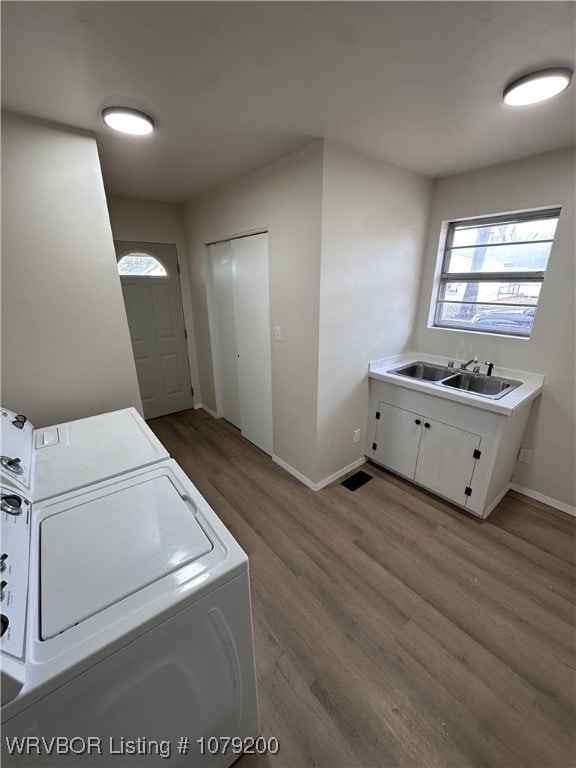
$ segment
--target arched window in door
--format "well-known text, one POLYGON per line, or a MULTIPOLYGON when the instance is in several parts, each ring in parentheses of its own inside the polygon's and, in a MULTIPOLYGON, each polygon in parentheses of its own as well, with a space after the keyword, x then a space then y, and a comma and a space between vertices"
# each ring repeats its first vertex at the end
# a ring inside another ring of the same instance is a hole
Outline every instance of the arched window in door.
POLYGON ((124 276, 137 277, 141 276, 150 277, 168 277, 167 271, 163 264, 153 255, 142 252, 133 252, 122 256, 118 262, 118 271, 120 276, 124 276))

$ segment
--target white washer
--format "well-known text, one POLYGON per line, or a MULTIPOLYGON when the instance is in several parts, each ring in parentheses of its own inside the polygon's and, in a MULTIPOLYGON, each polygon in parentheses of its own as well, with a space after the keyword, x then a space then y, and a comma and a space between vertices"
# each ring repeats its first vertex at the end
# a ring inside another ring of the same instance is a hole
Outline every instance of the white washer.
POLYGON ((161 765, 228 766, 240 756, 238 750, 215 751, 216 740, 234 738, 237 746, 258 736, 258 714, 247 556, 175 461, 167 460, 35 504, 21 498, 20 513, 14 511, 16 493, 10 485, 1 491, 9 510, 2 513, 3 550, 6 530, 19 530, 19 545, 27 554, 26 535, 30 536, 28 596, 16 592, 17 573, 10 577, 10 626, 2 637, 2 764, 8 766, 156 766, 161 765), (177 751, 181 739, 189 739, 187 754, 177 751))
POLYGON ((213 755, 205 748, 209 737, 257 738, 258 720, 247 556, 176 463, 170 460, 154 467, 44 502, 34 509, 31 540, 30 584, 39 586, 29 592, 25 654, 25 683, 19 693, 2 707, 2 763, 7 766, 87 766, 230 765, 239 754, 213 755), (48 753, 46 745, 58 735, 80 750, 92 743, 93 754, 48 753), (22 754, 10 754, 7 746, 17 737, 44 737, 37 751, 28 740, 22 754), (188 755, 178 755, 177 746, 182 737, 191 740, 188 755), (170 748, 171 758, 160 757, 154 743, 170 748), (141 745, 140 753, 122 753, 123 746, 141 745))
POLYGON ((9 701, 17 695, 24 682, 24 669, 27 601, 29 570, 29 551, 32 505, 28 499, 5 483, 0 486, 1 544, 0 566, 1 646, 1 686, 2 702, 9 701))

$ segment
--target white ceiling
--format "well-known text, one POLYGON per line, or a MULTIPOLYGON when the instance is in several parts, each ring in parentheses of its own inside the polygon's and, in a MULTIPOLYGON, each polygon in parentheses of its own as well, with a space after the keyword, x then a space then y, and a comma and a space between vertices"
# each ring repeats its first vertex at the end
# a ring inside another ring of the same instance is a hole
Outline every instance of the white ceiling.
POLYGON ((321 137, 435 178, 572 145, 575 138, 575 86, 546 104, 514 109, 501 104, 502 89, 511 79, 537 68, 557 65, 575 68, 575 2, 312 2, 115 2, 2 2, 2 107, 95 132, 107 190, 111 194, 139 199, 181 202, 248 172, 321 137), (114 133, 101 122, 101 108, 112 105, 134 106, 154 116, 158 130, 149 138, 131 138, 114 133))

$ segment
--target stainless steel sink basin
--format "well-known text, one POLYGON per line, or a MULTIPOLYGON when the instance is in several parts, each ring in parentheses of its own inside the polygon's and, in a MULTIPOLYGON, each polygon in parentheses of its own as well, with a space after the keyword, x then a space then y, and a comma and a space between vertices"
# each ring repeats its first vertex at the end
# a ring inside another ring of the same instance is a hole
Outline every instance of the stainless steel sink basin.
POLYGON ((387 371, 416 380, 423 381, 492 399, 498 399, 508 394, 524 382, 508 379, 456 369, 449 367, 423 361, 418 361, 387 371))
POLYGON ((524 382, 520 381, 467 373, 458 373, 440 382, 442 386, 449 387, 493 399, 498 399, 506 395, 524 382))
POLYGON ((420 361, 394 369, 388 372, 409 377, 413 379, 417 379, 427 381, 436 382, 444 379, 452 373, 452 369, 421 361, 420 361))

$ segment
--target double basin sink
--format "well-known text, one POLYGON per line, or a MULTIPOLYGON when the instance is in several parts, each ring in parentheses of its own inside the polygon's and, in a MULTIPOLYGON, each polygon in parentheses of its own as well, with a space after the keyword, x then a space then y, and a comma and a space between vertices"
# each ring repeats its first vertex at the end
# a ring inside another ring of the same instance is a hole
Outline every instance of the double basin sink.
POLYGON ((498 399, 508 394, 523 383, 521 381, 496 377, 421 361, 418 361, 389 371, 387 372, 404 376, 413 379, 437 384, 444 387, 492 399, 498 399))

